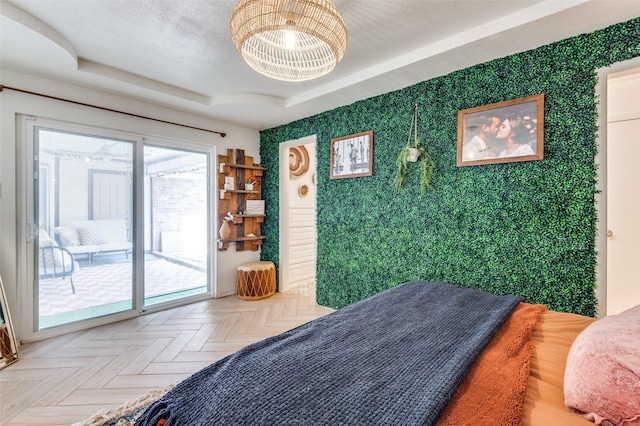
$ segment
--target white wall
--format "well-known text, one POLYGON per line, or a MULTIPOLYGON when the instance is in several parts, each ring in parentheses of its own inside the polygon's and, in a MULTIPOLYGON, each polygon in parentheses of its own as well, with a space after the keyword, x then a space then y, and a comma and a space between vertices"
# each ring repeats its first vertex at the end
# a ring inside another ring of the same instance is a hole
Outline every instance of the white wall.
MULTIPOLYGON (((0 95, 0 269, 10 310, 18 338, 21 334, 21 326, 18 314, 22 302, 20 296, 27 283, 21 271, 25 266, 24 254, 20 251, 19 242, 25 231, 25 219, 17 216, 18 205, 24 198, 24 188, 18 188, 17 171, 18 152, 16 144, 21 142, 18 138, 17 113, 147 135, 193 142, 215 146, 218 154, 225 154, 228 148, 245 150, 246 154, 259 161, 259 131, 172 109, 135 100, 116 95, 0 68, 0 81, 3 85, 57 97, 191 126, 228 133, 224 138, 217 134, 154 121, 22 93, 5 88, 0 95)), ((235 294, 235 270, 238 263, 259 260, 259 251, 235 252, 235 247, 223 252, 216 252, 217 268, 217 297, 235 294)), ((212 230, 212 239, 217 231, 212 230)))

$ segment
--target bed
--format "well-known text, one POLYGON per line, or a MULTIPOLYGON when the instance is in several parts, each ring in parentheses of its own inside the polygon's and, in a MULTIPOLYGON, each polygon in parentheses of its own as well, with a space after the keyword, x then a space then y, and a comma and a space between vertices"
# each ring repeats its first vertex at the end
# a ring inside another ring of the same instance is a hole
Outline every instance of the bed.
MULTIPOLYGON (((412 281, 388 290, 289 331, 253 344, 201 370, 179 384, 147 409, 135 425, 169 426, 174 425, 432 425, 590 425, 590 420, 605 425, 625 420, 625 425, 640 424, 640 363, 634 358, 624 367, 617 366, 625 375, 630 387, 621 394, 627 399, 620 414, 584 412, 565 406, 564 379, 576 338, 597 321, 583 316, 549 311, 544 306, 528 304, 516 296, 500 296, 456 284, 412 281)), ((637 308, 637 315, 624 325, 625 329, 637 327, 640 312, 637 308)))

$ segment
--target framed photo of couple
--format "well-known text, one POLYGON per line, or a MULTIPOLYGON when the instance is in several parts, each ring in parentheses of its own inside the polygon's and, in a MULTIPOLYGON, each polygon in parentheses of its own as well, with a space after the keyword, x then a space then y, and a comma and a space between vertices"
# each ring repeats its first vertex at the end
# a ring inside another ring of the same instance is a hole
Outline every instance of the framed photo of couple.
POLYGON ((542 160, 544 152, 544 94, 537 95, 476 107, 458 111, 457 166, 466 166, 525 161, 542 160))

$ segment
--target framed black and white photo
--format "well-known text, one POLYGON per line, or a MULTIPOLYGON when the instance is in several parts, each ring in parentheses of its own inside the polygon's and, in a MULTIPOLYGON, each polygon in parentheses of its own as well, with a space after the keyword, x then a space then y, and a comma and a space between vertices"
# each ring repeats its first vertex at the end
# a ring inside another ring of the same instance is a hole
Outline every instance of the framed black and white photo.
POLYGON ((331 164, 330 179, 336 179, 368 176, 372 176, 373 144, 373 130, 331 139, 331 164))

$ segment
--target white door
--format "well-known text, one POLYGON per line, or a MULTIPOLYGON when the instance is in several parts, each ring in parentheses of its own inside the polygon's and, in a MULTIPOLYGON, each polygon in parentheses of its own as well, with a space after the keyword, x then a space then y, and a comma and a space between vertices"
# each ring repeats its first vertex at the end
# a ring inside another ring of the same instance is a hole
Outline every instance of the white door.
POLYGON ((92 220, 103 220, 126 219, 128 223, 132 212, 129 206, 129 201, 132 195, 131 190, 131 177, 126 174, 109 172, 102 170, 90 172, 90 178, 92 181, 92 189, 90 195, 92 207, 92 220))
POLYGON ((316 265, 316 201, 315 178, 316 171, 315 146, 316 140, 314 136, 284 143, 280 146, 280 210, 281 214, 280 257, 281 261, 280 270, 280 292, 293 291, 315 297, 316 265))
POLYGON ((638 155, 640 151, 640 70, 635 73, 625 73, 618 78, 610 79, 608 87, 607 164, 607 283, 606 303, 607 315, 617 314, 640 303, 640 272, 637 267, 640 255, 640 190, 637 185, 640 180, 640 168, 638 164, 638 155))

